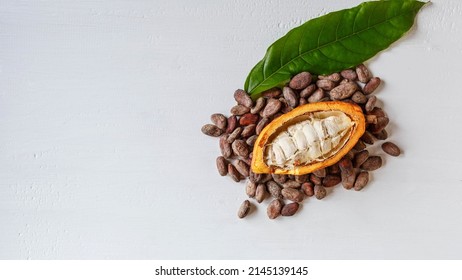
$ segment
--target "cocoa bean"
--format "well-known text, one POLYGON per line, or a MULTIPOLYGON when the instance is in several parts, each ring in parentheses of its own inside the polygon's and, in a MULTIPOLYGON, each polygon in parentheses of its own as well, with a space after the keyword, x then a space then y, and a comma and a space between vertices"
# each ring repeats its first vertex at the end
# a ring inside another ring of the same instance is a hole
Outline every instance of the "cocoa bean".
POLYGON ((364 131, 366 132, 361 136, 360 140, 365 143, 371 145, 375 142, 374 141, 372 134, 368 131, 364 131))
POLYGON ((369 131, 373 134, 377 133, 384 129, 388 124, 389 122, 389 118, 387 117, 376 117, 376 123, 368 126, 367 129, 369 131))
POLYGON ((382 158, 379 156, 370 156, 361 166, 360 165, 361 169, 368 171, 372 171, 377 169, 381 167, 382 165, 382 158))
POLYGON ((281 194, 282 189, 275 181, 269 180, 271 181, 266 182, 266 186, 268 191, 272 197, 277 199, 281 199, 283 198, 282 193, 281 194))
POLYGON ((367 98, 362 92, 358 91, 357 91, 351 96, 351 100, 356 103, 359 104, 364 104, 366 103, 368 99, 367 98))
POLYGON ((228 163, 226 159, 222 156, 218 156, 220 157, 217 157, 216 162, 217 169, 220 175, 222 176, 226 176, 228 172, 228 163))
POLYGON ((254 136, 250 136, 246 141, 246 144, 250 146, 251 147, 253 147, 258 136, 256 135, 252 135, 254 136))
POLYGON ((338 175, 328 174, 322 181, 322 185, 327 188, 336 186, 338 184, 341 182, 341 177, 338 175))
POLYGON ((342 184, 344 188, 349 190, 350 189, 354 187, 354 185, 356 178, 356 173, 354 172, 350 174, 347 174, 343 172, 341 174, 342 184))
POLYGON ((313 103, 318 102, 323 98, 324 98, 324 90, 320 88, 316 89, 311 96, 309 96, 307 100, 309 103, 313 103))
POLYGON ((322 183, 322 179, 314 174, 310 174, 310 181, 316 185, 320 185, 322 183))
POLYGON ((368 158, 369 157, 369 153, 368 150, 362 150, 362 151, 355 154, 354 161, 354 167, 357 168, 361 166, 368 158))
POLYGON ((306 182, 301 185, 301 189, 304 193, 306 196, 310 197, 314 195, 314 184, 310 182, 306 182))
POLYGON ((355 93, 358 88, 357 84, 354 82, 348 82, 346 83, 338 86, 332 89, 329 94, 331 99, 334 100, 342 100, 350 97, 355 93))
POLYGON ((217 137, 223 134, 223 130, 212 124, 205 124, 201 129, 202 133, 203 133, 206 135, 214 137, 217 137))
POLYGON ((354 190, 359 191, 363 189, 367 184, 369 180, 369 173, 366 171, 361 171, 356 178, 356 180, 354 184, 354 190))
POLYGON ((375 107, 377 99, 375 95, 371 96, 370 96, 367 101, 365 105, 365 108, 366 112, 371 112, 374 107, 375 107))
POLYGON ((299 106, 301 106, 306 104, 309 102, 307 100, 301 97, 299 99, 299 106))
POLYGON ((309 97, 317 88, 315 84, 312 84, 308 86, 300 92, 300 97, 305 98, 305 99, 309 97))
POLYGON ((237 89, 234 94, 234 98, 239 105, 242 105, 248 108, 250 108, 253 106, 253 102, 249 95, 243 90, 241 89, 237 89))
POLYGON ((338 163, 340 170, 347 175, 354 173, 353 164, 350 158, 344 157, 338 162, 338 163))
POLYGON ((238 157, 244 158, 248 157, 250 151, 248 146, 245 142, 244 140, 235 140, 232 144, 232 149, 235 155, 240 156, 238 157))
POLYGON ((361 64, 356 67, 356 73, 358 77, 358 80, 363 83, 368 83, 371 78, 371 74, 369 70, 364 64, 361 64))
POLYGON ((278 217, 281 213, 282 208, 283 206, 281 201, 277 199, 273 200, 267 207, 267 214, 270 219, 274 219, 278 217))
POLYGON ((243 129, 242 127, 237 127, 232 133, 228 135, 227 142, 229 143, 233 143, 239 136, 240 138, 241 133, 243 129))
POLYGON ((283 95, 287 103, 290 107, 294 108, 298 105, 298 101, 296 93, 294 92, 292 88, 286 86, 286 87, 283 88, 283 95))
POLYGON ((382 147, 383 151, 392 156, 398 157, 401 153, 400 148, 395 144, 391 142, 386 142, 384 143, 383 143, 381 147, 382 147))
POLYGON ((256 101, 256 102, 255 106, 251 108, 250 113, 255 114, 259 113, 265 106, 266 102, 266 99, 263 97, 259 97, 256 101))
POLYGON ((324 198, 327 194, 327 192, 324 186, 320 185, 315 185, 314 190, 314 194, 316 198, 320 200, 324 198))
POLYGON ((256 193, 257 184, 253 182, 249 181, 248 181, 246 185, 246 194, 250 197, 255 197, 256 193))
POLYGON ((259 135, 265 126, 270 123, 270 119, 265 117, 261 119, 258 123, 256 127, 256 134, 259 135))
POLYGON ((290 180, 286 181, 283 185, 282 184, 283 188, 299 188, 301 185, 302 184, 294 180, 290 180))
POLYGON ((222 130, 225 130, 227 126, 227 119, 224 115, 219 113, 216 113, 211 115, 211 119, 212 123, 216 125, 216 126, 222 130))
POLYGON ((245 162, 241 160, 237 160, 235 166, 238 172, 244 177, 248 177, 249 175, 249 168, 250 168, 245 162))
POLYGON ((284 198, 295 202, 299 202, 303 201, 304 195, 303 193, 296 189, 290 188, 283 188, 281 191, 282 195, 284 198))
POLYGON ((258 203, 260 203, 265 199, 267 192, 266 193, 266 188, 265 184, 261 183, 257 185, 256 191, 255 198, 258 203))
POLYGON ((296 202, 292 202, 294 203, 290 203, 283 206, 281 211, 281 215, 284 216, 292 216, 297 212, 299 208, 299 204, 296 202))
POLYGON ((256 126, 255 124, 251 124, 246 126, 245 126, 241 133, 241 136, 245 138, 249 137, 255 134, 256 126))
POLYGON ((259 182, 264 183, 265 183, 273 179, 271 174, 262 174, 261 178, 259 182))
POLYGON ((257 123, 259 119, 259 115, 254 114, 250 113, 245 113, 247 114, 242 115, 239 120, 239 124, 242 126, 246 126, 251 124, 255 124, 257 123))
POLYGON ((328 172, 331 174, 340 174, 340 169, 338 165, 338 163, 336 163, 334 164, 330 166, 329 165, 328 172))
POLYGON ((238 213, 238 217, 242 219, 242 218, 246 217, 249 212, 250 208, 250 204, 251 205, 249 200, 245 200, 241 205, 239 208, 238 213))
POLYGON ((377 133, 372 134, 375 136, 373 137, 375 137, 379 140, 386 140, 388 138, 388 134, 386 130, 384 129, 383 129, 377 133))
POLYGON ((278 99, 281 103, 281 109, 280 109, 283 114, 284 112, 284 114, 291 111, 292 109, 292 107, 290 107, 286 99, 282 97, 278 99))
POLYGON ((340 82, 341 78, 342 80, 342 75, 341 77, 340 73, 334 73, 326 76, 324 75, 319 75, 318 78, 321 79, 325 79, 330 80, 334 82, 340 82))
POLYGON ((351 69, 347 69, 342 71, 341 70, 340 74, 343 78, 353 81, 355 81, 357 79, 357 75, 355 71, 356 70, 351 69))
POLYGON ((370 79, 364 87, 363 90, 364 94, 368 95, 369 94, 370 94, 376 90, 380 84, 381 83, 381 79, 378 77, 374 77, 370 79))
POLYGON ((267 118, 271 117, 272 116, 278 112, 281 108, 282 104, 281 103, 278 99, 271 98, 267 101, 266 105, 261 113, 262 117, 267 118))
POLYGON ((270 98, 278 98, 282 93, 281 89, 275 87, 275 88, 270 89, 263 92, 262 95, 263 97, 270 98))
POLYGON ((231 145, 227 140, 228 136, 227 135, 223 135, 220 137, 219 144, 220 150, 223 157, 226 158, 230 158, 232 155, 232 150, 231 145))
POLYGON ((288 178, 287 175, 279 174, 272 174, 272 177, 275 182, 281 185, 285 183, 286 182, 288 178))
POLYGON ((312 172, 314 175, 321 178, 326 177, 327 173, 326 169, 324 168, 320 168, 322 169, 318 169, 312 172))
POLYGON ((301 184, 305 182, 309 181, 309 175, 307 174, 303 175, 296 175, 294 179, 297 182, 301 184))
POLYGON ((241 178, 241 176, 239 172, 237 170, 233 164, 229 163, 228 166, 228 173, 231 178, 236 182, 240 182, 241 178))
POLYGON ((257 174, 255 173, 250 170, 249 175, 249 180, 254 183, 258 183, 261 179, 262 178, 262 174, 257 174))
POLYGON ((325 79, 323 80, 318 80, 316 83, 317 87, 322 89, 328 91, 332 90, 336 85, 336 83, 330 80, 325 79))
POLYGON ((369 114, 374 115, 376 115, 378 117, 386 117, 386 114, 383 109, 378 107, 374 107, 369 113, 369 114))
POLYGON ((312 75, 308 72, 302 72, 296 75, 290 80, 289 85, 292 89, 299 90, 306 88, 311 82, 312 80, 312 75))
POLYGON ((250 111, 250 107, 248 107, 241 105, 236 105, 232 107, 230 111, 231 114, 239 116, 249 112, 250 111))
POLYGON ((365 149, 366 147, 366 145, 360 140, 358 140, 358 141, 353 148, 356 151, 361 151, 365 149))
POLYGON ((232 114, 229 118, 228 116, 227 125, 226 133, 232 133, 235 129, 237 126, 237 117, 233 115, 232 114))

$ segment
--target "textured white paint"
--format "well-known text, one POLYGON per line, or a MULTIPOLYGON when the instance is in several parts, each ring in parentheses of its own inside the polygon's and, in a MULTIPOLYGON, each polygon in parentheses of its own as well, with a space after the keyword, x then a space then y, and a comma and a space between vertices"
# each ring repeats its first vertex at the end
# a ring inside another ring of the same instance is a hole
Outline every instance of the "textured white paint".
POLYGON ((235 211, 245 197, 244 187, 217 175, 214 161, 219 152, 216 140, 201 135, 200 128, 214 112, 226 112, 233 103, 232 92, 242 86, 249 69, 262 57, 267 46, 294 26, 326 12, 353 6, 362 1, 244 1, 158 1, 148 0, 50 1, 2 0, 0 11, 0 259, 213 259, 290 258, 326 259, 351 258, 462 258, 462 198, 461 105, 460 80, 462 52, 462 2, 455 0, 436 0, 419 14, 416 28, 407 37, 369 62, 372 71, 386 82, 378 95, 391 119, 391 139, 399 144, 405 152, 401 158, 386 157, 385 168, 373 173, 372 183, 362 192, 345 191, 339 186, 323 201, 307 200, 297 217, 268 221, 264 202, 247 220, 237 220, 235 211))

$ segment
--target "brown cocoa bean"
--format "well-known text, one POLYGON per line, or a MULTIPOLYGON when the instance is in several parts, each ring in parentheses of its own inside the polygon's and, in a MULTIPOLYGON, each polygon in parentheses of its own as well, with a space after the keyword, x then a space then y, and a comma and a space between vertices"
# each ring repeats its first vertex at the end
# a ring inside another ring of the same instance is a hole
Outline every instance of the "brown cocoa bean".
POLYGON ((240 182, 241 178, 241 176, 239 172, 237 170, 233 164, 229 163, 228 166, 228 173, 231 178, 236 182, 240 182))
POLYGON ((228 143, 232 143, 238 138, 239 138, 243 129, 242 127, 237 127, 232 133, 228 135, 227 141, 228 143))
POLYGON ((264 183, 265 183, 273 179, 271 174, 262 174, 262 176, 259 182, 264 183))
POLYGON ((282 189, 275 181, 269 180, 271 181, 266 182, 266 185, 267 189, 271 196, 277 199, 281 199, 283 198, 282 193, 281 194, 282 189))
POLYGON ((301 184, 305 182, 309 181, 309 175, 307 174, 303 174, 305 175, 296 175, 294 179, 297 182, 301 184))
POLYGON ((266 188, 265 184, 261 183, 257 185, 256 191, 255 198, 258 203, 261 203, 266 197, 267 191, 266 193, 266 188))
POLYGON ((249 200, 245 200, 241 205, 239 208, 238 213, 238 217, 242 219, 242 218, 246 217, 249 212, 250 208, 250 204, 251 205, 249 200))
POLYGON ((381 131, 387 126, 389 122, 389 118, 387 117, 376 117, 376 123, 368 126, 367 129, 369 131, 373 134, 377 133, 381 131))
POLYGON ((272 174, 272 177, 275 182, 281 185, 285 183, 287 181, 288 177, 287 175, 279 174, 272 174))
POLYGON ((298 101, 296 93, 294 92, 292 88, 286 86, 286 87, 283 88, 283 96, 287 103, 290 107, 294 108, 298 105, 298 101))
POLYGON ((355 151, 361 151, 365 149, 366 147, 366 146, 360 139, 355 145, 353 148, 355 151))
POLYGON ((256 135, 252 135, 254 136, 250 136, 246 141, 246 144, 250 146, 251 147, 253 147, 258 136, 256 135))
POLYGON ((216 113, 211 115, 211 119, 212 123, 216 125, 216 126, 222 130, 225 130, 227 126, 227 119, 224 115, 219 113, 216 113))
POLYGON ((325 197, 327 194, 327 192, 324 186, 320 185, 315 185, 314 190, 314 194, 316 198, 320 200, 321 199, 325 198, 325 197))
POLYGON ((201 129, 202 133, 203 133, 206 135, 214 137, 217 137, 223 134, 223 130, 212 124, 205 124, 201 129))
POLYGON ((241 131, 241 136, 245 138, 247 138, 253 135, 255 135, 256 126, 255 124, 251 124, 246 126, 245 126, 242 132, 241 131))
POLYGON ((362 151, 355 154, 354 161, 354 167, 357 168, 361 166, 368 158, 369 157, 369 153, 368 150, 362 150, 362 151))
POLYGON ((328 172, 331 174, 340 174, 340 169, 338 165, 338 163, 336 163, 334 164, 330 166, 329 165, 328 172))
POLYGON ((377 99, 375 95, 371 96, 370 96, 367 101, 365 105, 365 108, 366 112, 371 112, 374 107, 375 107, 377 99))
POLYGON ((290 203, 283 206, 281 211, 281 215, 284 216, 292 216, 297 212, 299 208, 299 204, 296 202, 292 202, 294 203, 290 203))
POLYGON ((290 112, 293 108, 289 106, 289 105, 286 99, 282 97, 278 99, 281 103, 281 107, 280 111, 285 114, 286 113, 290 112))
POLYGON ((295 202, 299 202, 303 201, 304 195, 303 193, 296 189, 290 188, 283 188, 281 191, 282 195, 284 198, 295 202))
POLYGON ((350 158, 344 157, 338 162, 338 163, 340 170, 347 175, 348 175, 354 172, 352 160, 350 158))
POLYGON ((235 166, 238 172, 244 177, 248 177, 249 175, 249 167, 245 162, 241 160, 237 160, 235 166))
POLYGON ((374 115, 376 115, 378 117, 386 117, 386 114, 383 109, 378 107, 374 107, 369 113, 369 114, 374 115))
POLYGON ((381 79, 378 77, 374 77, 370 79, 364 87, 363 90, 364 94, 368 95, 375 91, 379 86, 381 82, 381 79))
POLYGON ((348 82, 346 83, 338 86, 334 88, 330 91, 329 95, 332 100, 342 100, 350 97, 357 91, 358 87, 356 83, 354 82, 348 82))
POLYGON ((314 91, 312 95, 308 97, 307 101, 310 103, 312 103, 319 102, 323 97, 324 99, 324 90, 320 88, 318 88, 318 89, 314 91))
POLYGON ((270 98, 278 98, 282 93, 281 89, 280 89, 276 87, 271 89, 270 89, 263 92, 262 95, 263 97, 270 98))
POLYGON ((253 106, 253 102, 249 95, 244 90, 240 89, 237 89, 234 94, 234 98, 239 105, 242 105, 248 108, 250 108, 253 106))
POLYGON ((368 171, 372 171, 377 169, 381 167, 382 165, 382 158, 379 156, 370 156, 361 166, 360 165, 361 169, 368 171))
POLYGON ((354 185, 356 178, 356 173, 354 172, 350 174, 347 174, 343 172, 341 174, 342 184, 345 189, 351 189, 355 186, 354 185))
POLYGON ((283 206, 281 201, 277 199, 273 200, 267 207, 267 214, 270 219, 276 219, 281 213, 282 208, 283 206))
POLYGON ((299 106, 307 104, 309 102, 307 100, 301 97, 299 99, 299 106))
POLYGON ((379 140, 386 140, 388 138, 388 134, 386 130, 384 129, 383 129, 377 133, 372 134, 375 136, 373 137, 375 137, 379 140))
POLYGON ((230 113, 234 115, 240 116, 244 114, 249 112, 250 111, 250 107, 248 107, 241 105, 236 105, 231 108, 230 113))
POLYGON ((235 140, 232 144, 232 149, 235 155, 240 156, 238 157, 244 158, 248 157, 250 151, 248 146, 245 142, 244 140, 235 140))
POLYGON ((360 140, 365 143, 371 145, 375 142, 374 141, 372 134, 368 131, 364 131, 366 132, 361 136, 360 140))
POLYGON ((320 168, 322 169, 318 169, 312 172, 312 173, 318 177, 322 178, 325 177, 326 177, 327 173, 326 169, 324 168, 320 168))
POLYGON ((259 97, 256 101, 256 102, 255 106, 251 108, 250 113, 255 114, 259 113, 265 106, 266 102, 266 99, 263 97, 259 97))
POLYGON ((304 193, 306 196, 310 197, 314 195, 314 184, 310 182, 306 182, 301 185, 301 189, 304 193))
POLYGON ((322 89, 328 91, 332 90, 336 85, 336 83, 330 80, 325 79, 323 80, 318 80, 316 83, 317 87, 322 89))
POLYGON ((227 135, 223 135, 220 137, 219 144, 220 150, 223 157, 226 158, 230 158, 232 155, 232 150, 231 145, 227 140, 228 136, 227 135))
POLYGON ((255 124, 257 123, 259 119, 259 115, 254 114, 250 113, 245 113, 247 114, 242 115, 239 120, 239 124, 242 126, 246 126, 251 124, 255 124))
POLYGON ((357 80, 357 75, 355 70, 351 69, 348 69, 341 71, 340 74, 342 77, 351 81, 353 81, 357 80))
POLYGON ((237 117, 233 115, 232 114, 229 118, 228 116, 227 125, 226 133, 232 133, 235 129, 237 126, 237 117))
POLYGON ((322 183, 322 179, 314 174, 310 174, 310 181, 316 185, 320 185, 322 183))
POLYGON ((256 134, 259 135, 265 126, 270 123, 270 119, 268 118, 262 118, 258 123, 256 127, 256 134))
POLYGON ((246 185, 246 194, 250 197, 255 197, 256 193, 257 184, 253 182, 249 181, 248 181, 246 185))
POLYGON ((294 180, 290 180, 286 181, 283 185, 282 184, 283 188, 299 188, 301 185, 302 184, 294 180))
POLYGON ((289 85, 292 89, 299 90, 306 88, 311 82, 312 80, 312 75, 308 72, 302 72, 296 75, 290 80, 289 85))
POLYGON ((249 176, 249 180, 254 183, 259 183, 260 179, 261 181, 262 175, 263 174, 257 174, 253 172, 250 169, 249 176))
POLYGON ((262 117, 267 118, 271 117, 272 116, 278 112, 281 108, 282 104, 281 103, 278 99, 271 98, 267 101, 266 105, 261 113, 262 117))
POLYGON ((341 73, 334 73, 326 76, 324 75, 319 75, 318 78, 321 79, 325 79, 330 80, 334 82, 340 82, 342 78, 340 74, 341 73))
POLYGON ((368 99, 367 98, 362 92, 358 91, 357 91, 351 96, 351 100, 356 103, 359 104, 364 104, 366 103, 368 99))
POLYGON ((341 177, 338 175, 328 174, 327 176, 323 178, 322 183, 323 186, 327 188, 336 186, 338 184, 341 182, 341 177))
POLYGON ((228 162, 223 156, 219 156, 218 158, 217 156, 216 163, 217 169, 220 175, 222 176, 226 176, 228 172, 228 162))
POLYGON ((371 78, 371 74, 369 70, 364 64, 361 64, 356 67, 356 73, 359 81, 363 83, 368 83, 371 78))
POLYGON ((363 189, 367 184, 369 180, 369 173, 366 171, 361 171, 356 178, 354 185, 354 190, 359 191, 363 189))
POLYGON ((312 84, 308 86, 300 92, 300 97, 305 98, 305 99, 309 97, 317 88, 315 84, 312 84))
POLYGON ((387 142, 383 143, 381 147, 382 147, 383 151, 392 156, 398 157, 401 153, 401 151, 399 147, 395 144, 391 142, 387 142))

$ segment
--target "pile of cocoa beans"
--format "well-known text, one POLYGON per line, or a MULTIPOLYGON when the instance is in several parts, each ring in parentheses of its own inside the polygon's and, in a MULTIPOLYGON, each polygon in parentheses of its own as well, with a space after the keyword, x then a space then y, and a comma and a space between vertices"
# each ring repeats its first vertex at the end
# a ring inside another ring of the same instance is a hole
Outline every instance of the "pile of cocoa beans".
MULTIPOLYGON (((292 216, 298 211, 300 203, 305 199, 313 196, 317 199, 323 199, 327 193, 326 189, 341 184, 345 189, 362 190, 369 181, 369 172, 376 170, 382 166, 382 158, 377 155, 371 155, 367 147, 379 143, 384 152, 392 156, 399 156, 401 152, 398 146, 391 142, 387 141, 388 135, 386 127, 389 123, 389 118, 382 108, 377 107, 377 98, 374 94, 381 83, 380 77, 373 77, 367 67, 362 64, 356 67, 326 76, 316 76, 307 72, 303 72, 293 76, 289 83, 281 89, 275 88, 266 91, 254 102, 246 92, 240 89, 235 91, 234 96, 236 103, 230 110, 230 114, 226 116, 220 113, 211 114, 211 123, 203 126, 201 130, 204 134, 215 137, 219 137, 219 147, 222 154, 216 158, 216 166, 221 176, 227 176, 236 182, 245 181, 245 191, 248 197, 260 204, 266 199, 272 199, 267 208, 267 214, 270 219, 274 219, 280 216, 292 216), (298 175, 255 174, 250 170, 253 146, 262 129, 274 119, 298 106, 310 103, 327 101, 338 100, 357 104, 362 108, 367 124, 365 133, 350 152, 336 163, 330 166, 305 175, 298 175)), ((238 217, 243 218, 252 212, 253 204, 246 198, 239 208, 238 217)))

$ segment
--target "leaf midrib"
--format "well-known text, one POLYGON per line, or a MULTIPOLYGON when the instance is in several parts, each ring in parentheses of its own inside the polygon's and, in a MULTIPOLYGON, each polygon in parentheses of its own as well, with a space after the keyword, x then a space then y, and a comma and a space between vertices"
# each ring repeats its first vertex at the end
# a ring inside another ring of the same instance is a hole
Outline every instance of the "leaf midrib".
MULTIPOLYGON (((295 60, 311 52, 312 52, 316 51, 324 47, 350 37, 351 37, 368 30, 378 25, 388 22, 392 19, 403 15, 410 12, 405 12, 407 13, 398 14, 383 21, 367 27, 367 28, 343 37, 337 38, 333 41, 317 47, 308 51, 298 55, 283 65, 275 71, 270 75, 264 78, 264 80, 257 85, 254 89, 258 88, 261 85, 267 80, 291 63, 295 60)), ((418 8, 410 10, 413 11, 417 10, 420 8, 418 8)), ((360 12, 358 11, 357 15, 360 12)), ((264 71, 264 67, 262 70, 264 71)))

